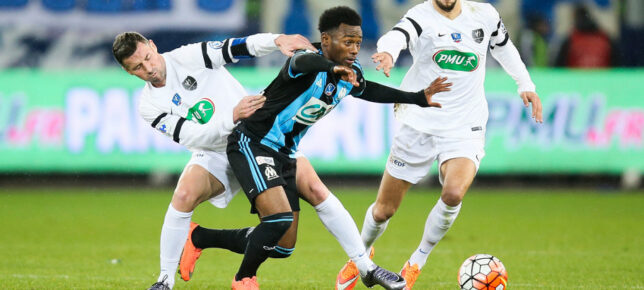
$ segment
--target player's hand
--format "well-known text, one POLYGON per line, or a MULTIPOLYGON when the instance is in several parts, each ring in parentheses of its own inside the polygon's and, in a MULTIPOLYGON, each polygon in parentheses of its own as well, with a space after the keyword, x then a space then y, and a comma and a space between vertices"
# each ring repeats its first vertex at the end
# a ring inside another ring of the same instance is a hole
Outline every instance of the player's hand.
POLYGON ((252 96, 247 96, 242 99, 235 107, 233 111, 233 120, 235 123, 242 119, 248 118, 250 116, 258 109, 262 107, 266 100, 266 97, 262 95, 254 95, 252 96))
POLYGON ((384 73, 388 78, 390 75, 390 71, 393 66, 393 58, 390 53, 384 52, 379 52, 381 53, 376 53, 371 56, 372 59, 374 63, 378 63, 378 64, 375 70, 380 71, 382 68, 384 73))
POLYGON ((542 110, 542 105, 540 99, 536 93, 534 92, 525 91, 520 93, 520 95, 526 108, 529 106, 529 103, 532 103, 532 118, 538 123, 543 123, 542 110))
POLYGON ((340 65, 336 65, 333 69, 333 73, 334 73, 341 76, 342 80, 344 80, 351 83, 354 87, 358 87, 360 85, 357 81, 357 76, 353 69, 350 68, 345 66, 340 65))
POLYGON ((446 83, 447 77, 437 77, 430 85, 430 86, 424 89, 425 96, 429 107, 435 107, 442 108, 442 105, 440 103, 432 102, 432 96, 438 93, 443 92, 451 91, 452 83, 446 83))
POLYGON ((310 42, 307 38, 303 36, 298 34, 292 35, 281 35, 275 39, 275 43, 283 54, 289 57, 293 56, 296 50, 310 50, 316 52, 318 51, 310 42))

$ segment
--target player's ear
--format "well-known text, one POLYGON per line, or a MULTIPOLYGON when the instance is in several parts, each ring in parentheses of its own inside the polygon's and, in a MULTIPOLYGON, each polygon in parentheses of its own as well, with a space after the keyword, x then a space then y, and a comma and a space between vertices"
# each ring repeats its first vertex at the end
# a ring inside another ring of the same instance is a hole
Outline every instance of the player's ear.
POLYGON ((321 42, 322 46, 326 46, 327 47, 330 45, 331 41, 331 35, 327 32, 322 32, 321 35, 321 42))
POLYGON ((153 52, 157 52, 157 48, 154 42, 152 42, 154 41, 150 39, 148 45, 149 43, 149 46, 155 51, 153 52))

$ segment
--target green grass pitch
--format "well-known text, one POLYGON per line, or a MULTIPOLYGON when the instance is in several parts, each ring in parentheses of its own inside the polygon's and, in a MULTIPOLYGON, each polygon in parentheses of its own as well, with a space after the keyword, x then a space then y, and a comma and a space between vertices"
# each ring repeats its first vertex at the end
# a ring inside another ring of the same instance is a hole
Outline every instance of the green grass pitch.
MULTIPOLYGON (((475 253, 488 253, 499 257, 508 269, 510 289, 644 289, 644 192, 628 193, 570 190, 518 190, 514 189, 484 190, 472 189, 466 197, 459 217, 445 239, 435 248, 414 289, 457 289, 457 272, 462 260, 475 253)), ((158 240, 163 217, 171 196, 171 190, 133 189, 49 189, 20 189, 0 188, 0 289, 146 289, 156 280, 158 268, 158 240)), ((262 289, 333 289, 336 273, 347 259, 340 246, 324 228, 309 205, 303 203, 298 242, 293 256, 285 260, 269 260, 259 270, 259 281, 262 289)), ((397 272, 418 244, 426 216, 438 197, 438 189, 416 189, 409 193, 385 233, 376 244, 375 263, 397 272)), ((186 283, 178 278, 174 289, 230 289, 230 283, 242 256, 222 250, 209 249, 204 251, 191 281, 186 283)), ((248 202, 243 194, 236 197, 227 209, 218 209, 208 204, 198 206, 193 219, 205 226, 233 228, 255 225, 258 219, 248 213, 248 202)), ((375 197, 375 189, 333 189, 361 227, 365 210, 375 197)), ((366 289, 359 282, 357 289, 366 289)))

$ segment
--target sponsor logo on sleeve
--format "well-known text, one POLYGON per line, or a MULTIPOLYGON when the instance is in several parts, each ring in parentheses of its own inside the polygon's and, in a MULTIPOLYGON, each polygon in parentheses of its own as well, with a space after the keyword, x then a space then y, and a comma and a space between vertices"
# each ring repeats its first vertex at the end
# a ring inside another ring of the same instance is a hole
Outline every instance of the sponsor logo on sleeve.
POLYGON ((195 78, 191 76, 187 76, 182 83, 182 86, 187 90, 191 91, 196 89, 197 87, 197 82, 195 78))
POLYGON ((209 41, 208 43, 207 41, 208 46, 212 48, 213 49, 219 49, 223 47, 223 42, 219 41, 209 41))

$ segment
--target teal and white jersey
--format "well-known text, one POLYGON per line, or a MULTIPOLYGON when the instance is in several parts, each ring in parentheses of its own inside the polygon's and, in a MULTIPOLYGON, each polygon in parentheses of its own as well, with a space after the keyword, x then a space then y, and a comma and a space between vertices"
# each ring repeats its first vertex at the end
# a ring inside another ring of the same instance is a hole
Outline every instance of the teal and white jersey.
POLYGON ((436 77, 447 77, 452 84, 451 91, 439 93, 433 96, 432 100, 442 104, 442 108, 422 108, 416 105, 400 104, 396 105, 396 119, 419 131, 439 136, 459 138, 479 138, 484 136, 488 115, 488 109, 484 91, 485 67, 488 49, 514 79, 519 87, 519 91, 534 91, 535 87, 495 8, 489 4, 462 0, 462 13, 454 19, 450 19, 440 14, 433 5, 433 1, 427 1, 412 8, 393 29, 380 38, 378 42, 378 52, 387 52, 393 56, 395 62, 401 50, 408 48, 413 58, 413 64, 402 81, 400 89, 407 91, 416 91, 427 87, 436 77))

